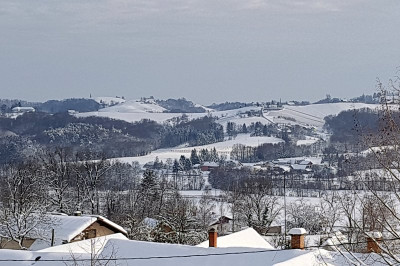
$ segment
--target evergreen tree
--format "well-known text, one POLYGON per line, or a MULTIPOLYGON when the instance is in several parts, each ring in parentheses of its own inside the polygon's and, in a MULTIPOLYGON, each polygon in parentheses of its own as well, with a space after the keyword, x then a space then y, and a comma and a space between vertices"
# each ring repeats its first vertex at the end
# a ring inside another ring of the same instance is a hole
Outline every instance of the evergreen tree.
POLYGON ((228 135, 229 136, 233 136, 235 133, 235 127, 236 129, 235 123, 232 122, 228 122, 227 125, 226 131, 228 135))
POLYGON ((248 130, 246 124, 244 123, 242 127, 242 132, 244 133, 248 133, 248 130))
POLYGON ((209 153, 207 149, 202 149, 200 153, 200 158, 202 162, 209 161, 210 159, 209 153))
POLYGON ((269 136, 270 134, 269 130, 267 125, 264 125, 263 128, 263 135, 265 136, 269 136))
POLYGON ((219 157, 215 147, 214 147, 212 151, 211 150, 210 161, 217 162, 219 161, 219 157))
POLYGON ((186 157, 183 155, 182 154, 179 160, 179 164, 180 168, 181 171, 185 169, 185 167, 186 157))
POLYGON ((187 171, 191 170, 192 166, 192 163, 190 159, 188 158, 186 158, 185 161, 184 166, 184 170, 187 171))
POLYGON ((155 188, 157 184, 156 179, 156 177, 153 171, 148 169, 143 173, 143 178, 141 184, 142 191, 143 190, 147 190, 147 191, 155 188))
POLYGON ((158 156, 156 156, 153 166, 154 169, 160 169, 162 168, 162 164, 159 159, 158 156))
POLYGON ((255 125, 254 132, 255 136, 260 136, 262 135, 263 127, 261 123, 260 122, 256 122, 255 125))
POLYGON ((179 163, 178 160, 175 159, 173 165, 173 170, 172 168, 173 173, 178 173, 180 170, 181 172, 181 168, 179 163))
POLYGON ((196 149, 194 149, 191 151, 191 155, 190 158, 191 162, 193 165, 200 164, 200 159, 197 153, 196 149))

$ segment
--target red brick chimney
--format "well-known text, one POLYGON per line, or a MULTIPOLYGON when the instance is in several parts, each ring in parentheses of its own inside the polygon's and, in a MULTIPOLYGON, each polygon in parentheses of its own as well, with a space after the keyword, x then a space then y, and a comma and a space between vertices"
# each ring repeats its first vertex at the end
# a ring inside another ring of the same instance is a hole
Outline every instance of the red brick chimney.
POLYGON ((217 245, 217 237, 218 237, 216 229, 212 228, 211 228, 208 233, 209 233, 209 247, 215 247, 216 249, 217 245))
POLYGON ((305 229, 303 228, 293 228, 289 231, 289 235, 291 235, 291 248, 294 249, 299 249, 304 250, 305 246, 305 234, 307 233, 305 229))
POLYGON ((381 253, 381 249, 379 246, 382 240, 382 234, 379 232, 371 232, 367 238, 367 252, 369 253, 373 252, 374 253, 381 253))

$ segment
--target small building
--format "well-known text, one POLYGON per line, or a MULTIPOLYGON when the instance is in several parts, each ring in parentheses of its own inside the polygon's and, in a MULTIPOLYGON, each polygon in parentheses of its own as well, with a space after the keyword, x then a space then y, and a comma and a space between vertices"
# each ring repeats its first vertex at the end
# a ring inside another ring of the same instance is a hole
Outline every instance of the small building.
POLYGON ((15 113, 20 113, 35 112, 35 109, 32 107, 14 107, 13 109, 12 107, 12 112, 15 113))
POLYGON ((80 113, 78 111, 70 109, 70 110, 67 111, 69 115, 74 115, 80 113))
POLYGON ((308 172, 312 171, 313 162, 307 160, 303 160, 301 161, 296 161, 296 163, 292 164, 291 163, 291 168, 296 171, 308 172))
POLYGON ((201 167, 200 166, 201 171, 211 171, 211 170, 219 167, 219 163, 215 162, 204 162, 201 167))
POLYGON ((209 227, 211 228, 215 228, 220 234, 225 234, 232 231, 232 223, 233 219, 229 217, 225 216, 222 216, 210 223, 209 227))
MULTIPOLYGON (((99 237, 117 233, 121 233, 127 237, 127 231, 120 226, 116 224, 104 217, 99 215, 78 215, 70 216, 63 214, 47 214, 48 218, 51 223, 41 226, 39 223, 36 227, 41 228, 40 233, 36 232, 33 232, 27 235, 23 243, 23 247, 30 250, 37 250, 53 246, 99 237)), ((0 239, 3 248, 10 249, 20 249, 19 245, 14 241, 4 238, 0 239)))

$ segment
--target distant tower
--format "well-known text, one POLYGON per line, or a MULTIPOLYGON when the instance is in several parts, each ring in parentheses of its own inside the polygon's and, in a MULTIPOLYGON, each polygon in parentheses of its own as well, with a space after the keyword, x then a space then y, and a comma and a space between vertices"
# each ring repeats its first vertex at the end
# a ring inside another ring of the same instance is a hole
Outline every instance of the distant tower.
POLYGON ((91 92, 90 94, 90 98, 92 98, 91 92))

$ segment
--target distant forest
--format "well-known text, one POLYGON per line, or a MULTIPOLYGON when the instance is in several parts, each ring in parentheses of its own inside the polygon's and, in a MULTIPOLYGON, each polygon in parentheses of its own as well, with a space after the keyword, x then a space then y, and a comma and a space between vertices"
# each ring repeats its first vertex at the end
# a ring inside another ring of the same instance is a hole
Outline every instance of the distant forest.
POLYGON ((171 147, 185 143, 195 146, 222 141, 224 136, 224 129, 220 124, 216 123, 213 117, 205 117, 189 121, 185 120, 181 121, 175 125, 162 125, 150 120, 143 120, 139 122, 133 123, 101 117, 90 117, 80 118, 64 113, 51 114, 40 112, 22 114, 15 119, 11 118, 0 117, 0 164, 12 161, 20 161, 33 154, 39 149, 46 147, 68 147, 77 152, 86 150, 93 154, 100 154, 108 158, 145 155, 158 148, 171 147))

